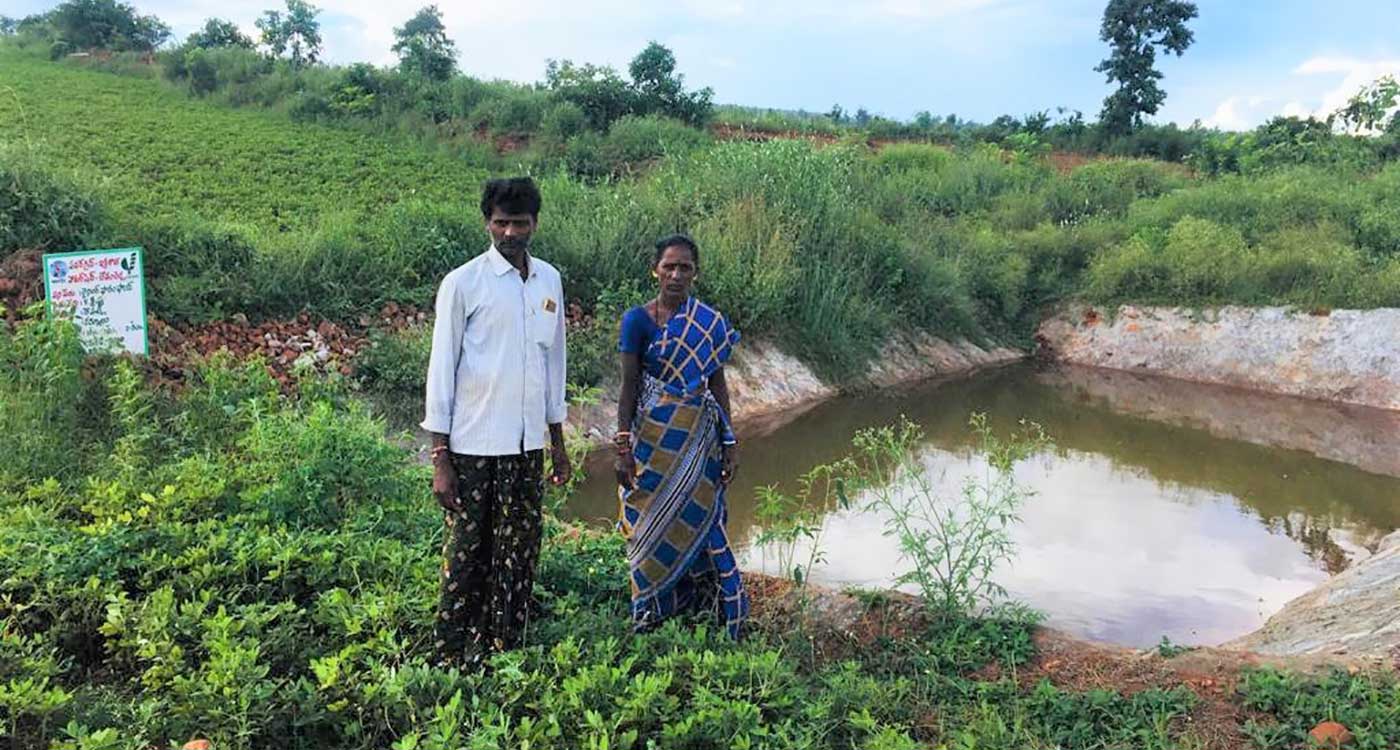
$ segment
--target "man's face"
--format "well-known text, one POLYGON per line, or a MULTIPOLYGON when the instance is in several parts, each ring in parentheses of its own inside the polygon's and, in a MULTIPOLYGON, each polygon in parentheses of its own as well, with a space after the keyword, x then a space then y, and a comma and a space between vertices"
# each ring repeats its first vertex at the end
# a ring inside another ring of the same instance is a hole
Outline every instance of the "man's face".
POLYGON ((536 219, 528 213, 516 214, 507 213, 498 207, 494 207, 491 216, 486 222, 486 227, 497 249, 508 259, 513 259, 528 249, 530 241, 537 224, 536 219))

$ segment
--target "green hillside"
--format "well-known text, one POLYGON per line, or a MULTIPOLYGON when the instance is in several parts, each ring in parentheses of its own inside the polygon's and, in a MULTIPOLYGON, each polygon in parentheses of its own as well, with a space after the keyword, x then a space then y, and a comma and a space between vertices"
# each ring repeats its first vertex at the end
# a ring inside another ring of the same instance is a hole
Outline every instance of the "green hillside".
MULTIPOLYGON (((694 233, 705 253, 698 293, 728 313, 748 336, 769 337, 834 379, 856 374, 893 331, 914 329, 982 341, 1025 343, 1047 305, 1072 297, 1105 303, 1293 305, 1367 308, 1400 305, 1400 165, 1354 159, 1352 142, 1290 140, 1254 149, 1246 173, 1207 178, 1172 163, 1100 158, 1063 172, 1042 152, 982 143, 954 149, 930 144, 817 143, 782 139, 759 143, 676 137, 686 126, 643 118, 618 120, 601 143, 628 166, 621 177, 585 180, 563 166, 536 161, 531 168, 541 182, 546 204, 535 250, 563 270, 567 293, 598 321, 572 341, 573 373, 586 385, 609 369, 616 313, 647 293, 649 247, 656 237, 678 230, 694 233)), ((473 207, 487 169, 429 147, 355 128, 294 121, 285 111, 216 105, 149 77, 125 76, 43 61, 0 46, 0 209, 0 250, 141 245, 149 252, 152 312, 169 321, 208 321, 243 312, 254 319, 303 312, 351 320, 390 301, 427 306, 442 275, 478 251, 485 238, 473 207)))
POLYGON ((38 148, 52 165, 83 169, 101 181, 109 205, 135 220, 192 212, 202 218, 232 221, 276 231, 314 226, 319 218, 331 212, 373 212, 407 199, 426 199, 472 210, 485 172, 426 149, 339 128, 314 125, 290 126, 285 117, 269 112, 221 107, 189 98, 158 81, 101 74, 47 62, 0 47, 0 141, 38 148))

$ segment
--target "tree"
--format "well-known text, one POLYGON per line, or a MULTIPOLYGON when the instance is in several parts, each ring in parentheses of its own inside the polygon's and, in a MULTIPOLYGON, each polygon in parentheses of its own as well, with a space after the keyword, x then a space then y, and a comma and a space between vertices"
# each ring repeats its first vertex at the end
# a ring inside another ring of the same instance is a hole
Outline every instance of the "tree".
POLYGON ((1183 0, 1109 0, 1102 20, 1100 38, 1111 45, 1111 56, 1094 69, 1106 74, 1107 80, 1119 87, 1105 99, 1100 121, 1109 135, 1125 135, 1141 125, 1143 116, 1157 113, 1166 96, 1156 82, 1163 77, 1154 67, 1157 49, 1161 48, 1180 56, 1194 41, 1193 33, 1187 28, 1186 22, 1198 16, 1197 4, 1183 0))
POLYGON ((568 60, 547 60, 545 86, 561 100, 574 103, 583 110, 590 128, 597 131, 606 131, 613 121, 632 112, 634 107, 634 92, 612 67, 589 64, 577 65, 568 60))
POLYGON ((1400 133, 1400 111, 1395 110, 1400 104, 1400 83, 1395 76, 1387 75, 1381 77, 1355 94, 1344 107, 1340 108, 1327 118, 1329 124, 1339 119, 1347 131, 1357 133, 1373 132, 1379 129, 1400 133))
POLYGON ((629 69, 640 110, 644 113, 659 113, 674 117, 694 126, 703 125, 712 112, 713 90, 708 87, 688 94, 684 89, 684 76, 675 73, 676 62, 673 52, 666 47, 653 41, 632 60, 629 69))
POLYGON ((8 16, 0 15, 0 35, 8 36, 15 34, 19 24, 19 20, 8 16))
POLYGON ((396 41, 391 50, 400 57, 400 71, 422 75, 428 79, 442 81, 450 79, 456 70, 456 51, 454 42, 447 37, 440 12, 435 4, 423 8, 402 27, 394 30, 396 41))
POLYGON ((156 17, 139 15, 133 6, 113 0, 68 0, 52 10, 49 20, 58 37, 73 49, 108 49, 116 51, 152 51, 170 37, 170 27, 156 17))
POLYGON ((265 11, 262 18, 255 21, 255 25, 262 33, 262 43, 267 46, 274 57, 288 56, 293 65, 299 67, 304 64, 315 64, 320 53, 322 41, 319 30, 319 22, 315 19, 321 10, 303 0, 286 0, 286 14, 273 10, 265 11))
POLYGON ((232 47, 251 49, 255 46, 253 40, 241 32, 238 26, 230 21, 214 18, 208 18, 201 29, 189 35, 185 43, 187 47, 205 49, 232 47))
POLYGON ((152 52, 170 38, 172 31, 170 27, 153 15, 137 16, 134 27, 126 37, 120 48, 146 52, 152 52))

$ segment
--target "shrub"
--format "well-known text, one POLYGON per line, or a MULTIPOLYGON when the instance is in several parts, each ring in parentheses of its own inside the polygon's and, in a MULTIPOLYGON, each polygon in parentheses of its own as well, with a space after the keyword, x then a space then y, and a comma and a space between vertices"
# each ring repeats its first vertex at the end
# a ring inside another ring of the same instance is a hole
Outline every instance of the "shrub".
POLYGON ((94 426, 84 421, 84 405, 91 402, 89 386, 80 368, 83 356, 76 329, 65 321, 32 320, 20 323, 14 331, 0 323, 0 448, 7 457, 4 470, 0 470, 0 490, 22 486, 11 482, 41 481, 51 476, 69 480, 82 470, 85 457, 75 451, 76 439, 94 426))
POLYGON ((144 246, 150 312, 170 322, 207 322, 256 308, 258 304, 255 282, 257 257, 252 240, 240 228, 186 218, 158 222, 138 231, 132 244, 144 246))
POLYGON ((1255 249, 1253 266, 1246 272, 1242 281, 1247 286, 1238 292, 1238 298, 1260 304, 1283 301, 1301 305, 1323 305, 1352 306, 1358 302, 1367 264, 1361 253, 1349 244, 1346 232, 1334 225, 1325 224, 1284 229, 1262 239, 1255 249))
POLYGON ((525 135, 539 131, 550 99, 545 92, 521 89, 486 99, 474 107, 468 116, 470 126, 480 129, 486 129, 497 135, 525 135))
POLYGON ((688 126, 679 121, 656 116, 638 117, 628 116, 619 119, 612 124, 603 143, 603 151, 614 172, 618 173, 636 165, 656 159, 668 154, 677 154, 696 149, 709 140, 704 132, 688 126))
POLYGON ((82 247, 105 226, 103 209, 93 190, 77 175, 60 175, 31 151, 11 147, 0 149, 0 253, 29 248, 39 248, 52 251, 66 251, 82 247))
POLYGON ((367 344, 358 354, 355 360, 356 376, 361 386, 373 392, 386 394, 415 395, 423 390, 432 341, 432 327, 420 326, 392 332, 372 330, 367 344))
POLYGON ((1121 160, 1086 164, 1074 170, 1069 179, 1057 182, 1050 190, 1047 199, 1051 219, 1059 224, 1073 224, 1093 216, 1104 214, 1119 216, 1124 215, 1130 205, 1143 198, 1154 198, 1186 185, 1187 181, 1178 171, 1153 162, 1121 160))
POLYGON ((759 197, 732 202, 695 227, 695 238, 702 248, 702 292, 713 299, 724 300, 724 312, 739 329, 770 330, 780 327, 799 273, 797 261, 797 233, 792 225, 773 213, 759 197))
POLYGON ((550 143, 561 146, 580 133, 588 126, 586 116, 581 107, 571 102, 565 101, 552 105, 546 112, 541 122, 540 131, 540 137, 550 143))
POLYGON ((1089 291, 1093 297, 1103 300, 1136 300, 1156 302, 1167 300, 1214 302, 1226 298, 1231 288, 1237 288, 1250 267, 1249 250, 1240 232, 1205 220, 1188 217, 1181 220, 1163 237, 1154 240, 1145 235, 1139 235, 1105 253, 1095 260, 1090 269, 1089 291))

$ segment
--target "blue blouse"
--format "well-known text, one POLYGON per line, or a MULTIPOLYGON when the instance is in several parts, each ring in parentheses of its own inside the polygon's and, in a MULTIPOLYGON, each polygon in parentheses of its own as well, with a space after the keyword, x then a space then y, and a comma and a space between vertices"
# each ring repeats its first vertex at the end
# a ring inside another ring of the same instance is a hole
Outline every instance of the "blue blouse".
POLYGON ((619 352, 641 355, 645 353, 650 344, 660 333, 662 329, 655 322, 644 306, 638 306, 630 309, 622 316, 618 348, 619 352))

